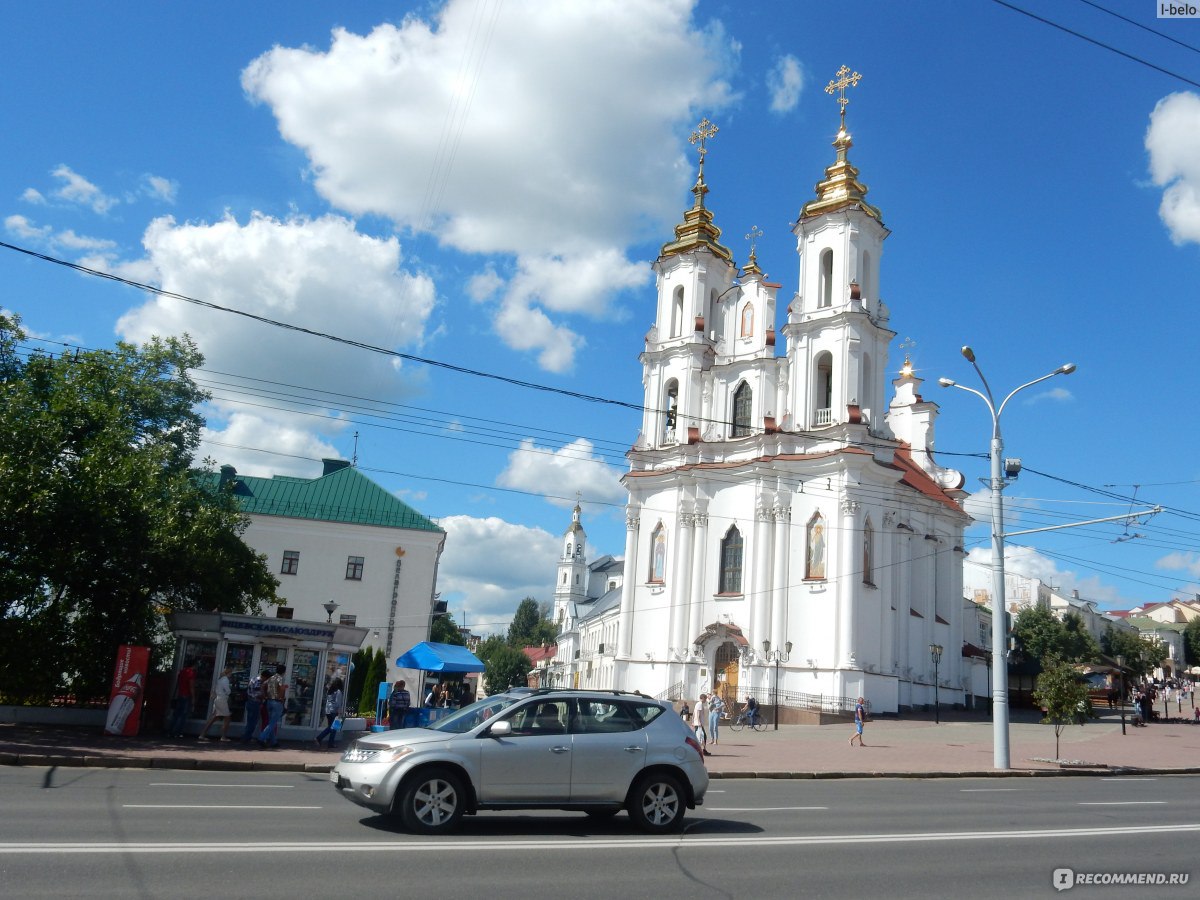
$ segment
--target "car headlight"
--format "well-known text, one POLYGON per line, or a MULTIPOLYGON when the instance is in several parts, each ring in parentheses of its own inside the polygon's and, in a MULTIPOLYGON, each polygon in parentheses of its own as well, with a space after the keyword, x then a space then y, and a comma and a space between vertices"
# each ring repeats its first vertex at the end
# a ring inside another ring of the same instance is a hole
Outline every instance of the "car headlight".
POLYGON ((373 763, 390 763, 398 761, 413 752, 412 746, 401 746, 395 748, 382 750, 377 753, 375 757, 370 761, 373 763))

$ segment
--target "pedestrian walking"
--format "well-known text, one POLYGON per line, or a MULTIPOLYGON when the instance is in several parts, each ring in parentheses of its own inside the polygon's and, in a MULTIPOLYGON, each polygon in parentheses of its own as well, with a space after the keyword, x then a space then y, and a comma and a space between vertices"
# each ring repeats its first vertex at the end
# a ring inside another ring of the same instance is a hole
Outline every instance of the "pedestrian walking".
POLYGON ((286 687, 283 678, 287 667, 281 664, 277 666, 274 674, 270 676, 265 686, 266 704, 268 712, 268 723, 258 736, 258 743, 261 748, 278 747, 278 733, 285 709, 286 687))
POLYGON ((708 725, 708 738, 710 743, 714 745, 718 745, 719 720, 724 711, 724 701, 715 693, 711 695, 709 702, 708 725))
POLYGON ((707 695, 702 693, 693 709, 692 725, 695 730, 696 738, 700 742, 702 755, 706 756, 711 755, 707 748, 707 734, 706 730, 707 716, 707 695))
POLYGON ((330 750, 336 747, 340 730, 340 724, 339 720, 343 713, 344 700, 343 683, 340 678, 334 678, 331 682, 327 691, 324 709, 324 713, 326 720, 326 727, 315 737, 315 741, 319 747, 324 739, 328 737, 328 746, 330 750))
POLYGON ((398 680, 393 687, 388 699, 389 709, 389 723, 391 729, 401 729, 406 727, 406 720, 411 703, 411 697, 404 680, 398 680))
POLYGON ((856 737, 860 746, 866 746, 863 742, 863 733, 865 722, 866 713, 865 712, 864 699, 861 695, 857 700, 854 716, 855 732, 849 739, 849 744, 853 745, 856 737))
POLYGON ((271 673, 265 669, 259 674, 254 676, 249 682, 246 689, 245 722, 241 739, 242 743, 249 743, 264 726, 260 718, 265 696, 265 685, 271 673))
POLYGON ((186 663, 177 675, 175 696, 172 701, 172 715, 167 731, 167 736, 173 738, 182 737, 186 722, 191 712, 195 674, 195 669, 191 663, 186 663))
POLYGON ((210 739, 216 741, 229 741, 227 734, 231 719, 230 698, 231 690, 230 675, 232 671, 232 667, 226 666, 222 670, 218 679, 212 703, 212 710, 198 737, 201 740, 207 739, 209 729, 218 718, 222 719, 222 725, 219 737, 210 739))

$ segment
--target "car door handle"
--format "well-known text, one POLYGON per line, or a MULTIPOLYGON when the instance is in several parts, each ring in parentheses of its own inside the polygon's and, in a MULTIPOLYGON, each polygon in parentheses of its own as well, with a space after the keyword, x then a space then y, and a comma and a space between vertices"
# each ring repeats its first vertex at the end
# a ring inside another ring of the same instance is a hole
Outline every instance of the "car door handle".
POLYGON ((570 747, 566 746, 556 746, 550 748, 550 752, 558 754, 566 753, 570 751, 570 747))
POLYGON ((635 745, 631 746, 624 747, 625 752, 632 753, 643 752, 644 748, 642 746, 635 745))

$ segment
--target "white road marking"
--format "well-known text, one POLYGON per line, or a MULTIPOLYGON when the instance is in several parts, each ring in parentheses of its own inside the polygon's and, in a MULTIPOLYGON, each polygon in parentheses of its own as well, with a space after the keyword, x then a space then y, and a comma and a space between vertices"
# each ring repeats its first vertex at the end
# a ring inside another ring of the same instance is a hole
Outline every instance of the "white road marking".
POLYGON ((1079 805, 1165 805, 1168 801, 1086 801, 1077 803, 1079 805))
POLYGON ((444 840, 434 843, 419 841, 335 841, 231 843, 196 842, 126 843, 106 842, 0 843, 0 854, 143 854, 292 852, 297 853, 396 852, 461 854, 466 851, 544 852, 548 849, 583 852, 619 849, 738 849, 748 847, 779 847, 900 843, 935 843, 989 840, 1029 840, 1130 837, 1174 833, 1200 833, 1200 823, 1174 825, 995 831, 825 835, 778 837, 763 836, 743 837, 724 835, 707 837, 683 836, 659 838, 611 838, 582 841, 563 839, 556 840, 508 841, 489 839, 444 840))
POLYGON ((294 785, 258 784, 224 784, 187 782, 189 783, 150 783, 149 786, 182 787, 201 787, 234 788, 240 789, 244 788, 267 789, 294 789, 294 785))
POLYGON ((286 809, 299 810, 322 810, 323 806, 278 805, 219 805, 155 804, 123 804, 123 808, 136 809, 235 809, 262 810, 282 810, 286 809))
POLYGON ((1159 780, 1154 777, 1105 777, 1100 779, 1101 781, 1122 783, 1127 782, 1149 782, 1159 780))

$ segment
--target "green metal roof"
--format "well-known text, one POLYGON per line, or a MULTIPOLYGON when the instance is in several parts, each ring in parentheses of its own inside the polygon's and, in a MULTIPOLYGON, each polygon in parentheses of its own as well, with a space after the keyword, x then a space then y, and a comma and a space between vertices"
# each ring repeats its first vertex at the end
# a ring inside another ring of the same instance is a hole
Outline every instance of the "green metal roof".
POLYGON ((228 466, 222 473, 210 475, 209 482, 213 487, 232 478, 235 492, 244 513, 438 532, 444 531, 435 522, 415 510, 350 466, 346 466, 313 479, 284 476, 266 478, 238 475, 228 466))

